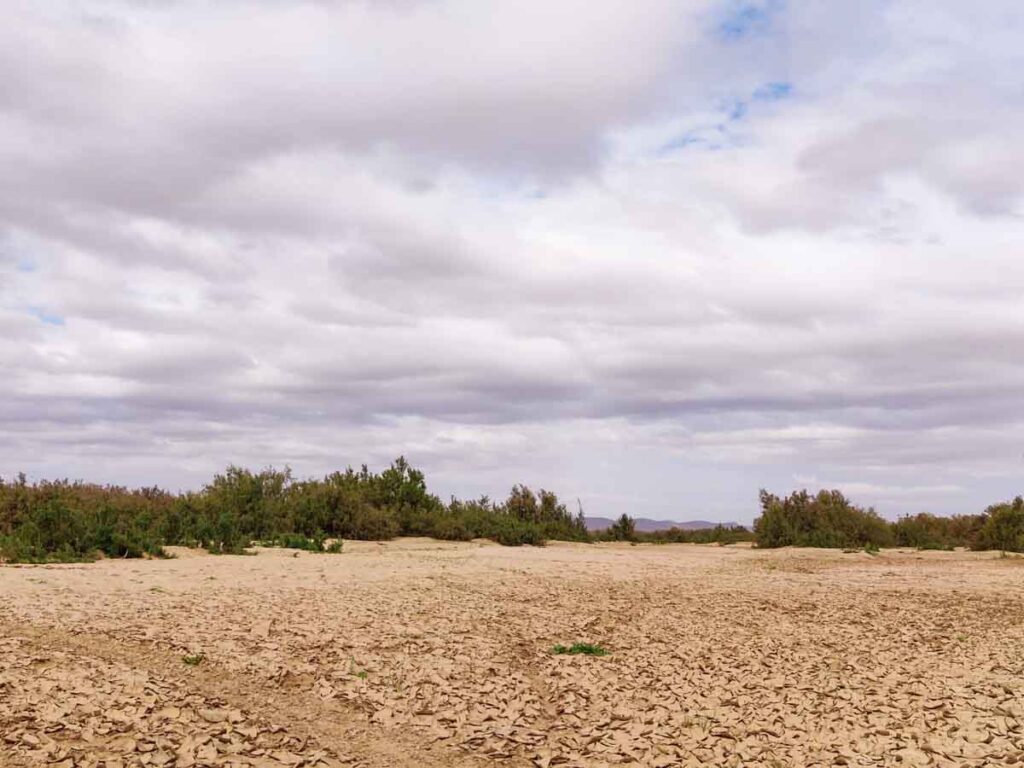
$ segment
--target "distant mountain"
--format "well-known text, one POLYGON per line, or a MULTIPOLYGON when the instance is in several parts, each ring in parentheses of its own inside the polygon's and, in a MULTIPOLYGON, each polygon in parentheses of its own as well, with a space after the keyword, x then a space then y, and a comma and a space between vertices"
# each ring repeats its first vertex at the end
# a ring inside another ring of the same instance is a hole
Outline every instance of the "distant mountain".
MULTIPOLYGON (((702 520, 697 520, 681 522, 657 520, 642 518, 635 518, 635 529, 640 532, 651 532, 665 530, 675 527, 684 530, 692 530, 712 528, 720 523, 702 520)), ((588 530, 595 531, 607 529, 614 523, 613 519, 601 517, 588 517, 584 518, 588 530)), ((733 525, 733 523, 721 523, 726 526, 733 525)))

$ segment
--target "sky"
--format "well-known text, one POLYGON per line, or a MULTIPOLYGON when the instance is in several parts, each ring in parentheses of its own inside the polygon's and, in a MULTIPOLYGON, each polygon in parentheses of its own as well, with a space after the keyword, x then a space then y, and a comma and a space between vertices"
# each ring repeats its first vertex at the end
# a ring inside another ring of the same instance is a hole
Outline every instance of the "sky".
POLYGON ((504 496, 514 482, 547 488, 594 515, 749 522, 756 515, 758 491, 836 488, 885 515, 974 512, 1024 491, 1024 7, 1018 0, 723 0, 257 0, 9 0, 0 41, 0 473, 196 489, 225 466, 289 466, 301 477, 406 455, 441 497, 504 496))

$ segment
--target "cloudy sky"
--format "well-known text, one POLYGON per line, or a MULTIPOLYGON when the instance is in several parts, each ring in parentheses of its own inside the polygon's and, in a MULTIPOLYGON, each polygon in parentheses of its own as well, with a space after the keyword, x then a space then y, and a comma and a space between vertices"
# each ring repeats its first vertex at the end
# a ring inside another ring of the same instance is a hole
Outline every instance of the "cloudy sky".
POLYGON ((973 511, 1024 490, 1024 12, 1019 0, 722 0, 262 0, 8 1, 0 38, 0 472, 194 488, 226 465, 290 465, 301 476, 365 462, 376 468, 404 452, 442 496, 500 495, 519 480, 580 499, 590 514, 750 521, 759 489, 838 487, 885 514, 973 511))

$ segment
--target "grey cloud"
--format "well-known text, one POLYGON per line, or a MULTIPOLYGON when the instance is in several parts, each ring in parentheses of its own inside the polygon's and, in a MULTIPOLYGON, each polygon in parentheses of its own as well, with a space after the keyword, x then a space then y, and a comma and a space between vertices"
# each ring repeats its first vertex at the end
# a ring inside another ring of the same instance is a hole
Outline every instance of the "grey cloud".
POLYGON ((547 173, 594 164, 604 129, 653 104, 676 58, 679 44, 698 23, 694 11, 655 2, 642 9, 616 0, 594 9, 587 4, 454 3, 447 13, 431 2, 385 7, 360 4, 271 4, 254 14, 246 4, 185 4, 135 7, 117 25, 86 24, 71 10, 46 13, 26 2, 19 26, 9 30, 3 69, 11 86, 6 93, 7 114, 26 120, 22 131, 46 126, 59 143, 58 152, 17 163, 21 182, 53 200, 89 200, 116 208, 165 214, 184 207, 214 181, 242 171, 260 158, 321 147, 360 151, 387 145, 476 165, 547 173), (261 40, 262 45, 240 45, 240 40, 261 40))
POLYGON ((502 494, 516 480, 553 487, 600 513, 622 511, 624 492, 647 515, 749 519, 760 484, 784 491, 804 477, 832 478, 889 512, 978 508, 1007 492, 1019 474, 1024 332, 1018 133, 1022 124, 1011 3, 990 14, 940 2, 924 22, 920 2, 789 6, 742 40, 717 39, 712 4, 394 2, 204 3, 105 2, 83 17, 76 4, 20 4, 0 36, 0 231, 0 470, 193 487, 225 464, 292 463, 301 475, 405 453, 437 477, 439 492, 502 494), (654 151, 669 136, 771 82, 792 82, 792 93, 734 119, 721 150, 654 151), (47 325, 33 311, 65 319, 47 325))

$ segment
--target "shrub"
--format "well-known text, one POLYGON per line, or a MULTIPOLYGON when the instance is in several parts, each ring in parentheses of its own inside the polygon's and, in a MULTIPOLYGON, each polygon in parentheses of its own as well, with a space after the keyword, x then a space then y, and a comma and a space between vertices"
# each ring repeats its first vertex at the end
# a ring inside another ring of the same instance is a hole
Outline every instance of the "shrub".
POLYGON ((726 544, 732 544, 743 541, 752 541, 754 537, 752 532, 744 526, 736 525, 727 526, 719 524, 713 527, 696 529, 682 529, 674 527, 667 530, 637 533, 637 540, 655 543, 694 543, 707 544, 711 543, 726 544))
POLYGON ((492 510, 499 514, 536 528, 541 539, 588 541, 589 536, 581 507, 576 515, 571 514, 554 493, 541 489, 538 497, 525 485, 514 485, 506 502, 492 510))
POLYGON ((990 506, 983 515, 984 520, 975 543, 975 548, 982 549, 1001 550, 1005 552, 1024 552, 1024 498, 1018 496, 1011 502, 990 506))
POLYGON ((756 546, 768 548, 794 545, 801 546, 839 548, 875 546, 879 547, 893 545, 894 538, 890 525, 871 509, 865 510, 853 505, 837 490, 820 492, 813 496, 803 489, 781 499, 762 490, 760 494, 762 513, 754 525, 756 546))
MULTIPOLYGON (((99 557, 164 556, 165 545, 203 546, 212 553, 242 553, 254 541, 318 551, 340 551, 342 539, 386 540, 398 535, 422 535, 461 541, 485 537, 507 546, 542 545, 548 540, 590 541, 581 508, 573 515, 553 492, 514 485, 505 501, 496 503, 485 497, 468 502, 452 498, 447 506, 427 490, 424 474, 400 457, 381 473, 349 468, 318 479, 295 480, 289 469, 254 472, 231 465, 197 493, 172 494, 157 488, 130 489, 63 480, 29 483, 23 474, 11 481, 0 480, 0 562, 88 561, 99 557)), ((1024 500, 990 506, 983 514, 943 518, 921 513, 889 524, 872 511, 856 507, 837 491, 823 491, 813 496, 802 490, 782 498, 761 491, 761 513, 752 532, 741 526, 721 526, 695 531, 677 529, 640 534, 627 514, 597 538, 660 542, 733 542, 754 539, 761 548, 791 545, 870 549, 894 544, 924 548, 948 548, 954 546, 1024 552, 1024 500)))
POLYGON ((351 517, 348 537, 357 540, 390 540, 402 532, 399 522, 390 510, 374 507, 363 503, 351 517))
POLYGON ((957 546, 974 546, 985 519, 983 515, 959 515, 951 517, 941 517, 926 513, 920 513, 916 515, 902 517, 892 526, 897 546, 909 546, 922 549, 950 550, 957 546))
POLYGON ((543 546, 545 538, 538 524, 521 520, 510 516, 498 516, 495 520, 491 535, 488 537, 505 546, 519 546, 526 545, 543 546))
POLYGON ((473 531, 466 525, 464 521, 456 517, 450 515, 446 515, 437 519, 433 523, 430 533, 434 538, 452 541, 468 541, 474 538, 473 531))
POLYGON ((556 655, 577 655, 604 656, 608 655, 608 651, 599 645, 585 642, 577 642, 570 646, 556 645, 552 648, 552 653, 556 655))
POLYGON ((28 484, 23 474, 13 483, 0 482, 0 560, 34 562, 91 560, 99 556, 120 557, 138 557, 144 554, 162 556, 161 540, 154 527, 161 511, 171 503, 171 495, 151 489, 131 491, 121 488, 60 481, 28 484))
POLYGON ((627 514, 623 514, 608 528, 608 534, 611 539, 618 541, 636 541, 635 520, 627 514))
POLYGON ((30 484, 22 474, 13 482, 0 481, 0 561, 32 562, 90 560, 99 556, 118 557, 162 556, 164 545, 200 546, 215 554, 241 554, 254 541, 321 552, 328 539, 337 540, 329 551, 340 551, 342 539, 386 540, 399 535, 424 535, 456 541, 485 536, 506 545, 543 544, 546 539, 588 540, 582 513, 571 515, 552 492, 541 490, 537 495, 524 485, 515 485, 507 503, 495 504, 486 498, 465 503, 454 499, 446 506, 427 490, 424 474, 400 457, 381 473, 349 469, 318 479, 296 481, 289 470, 266 469, 256 472, 231 465, 198 492, 174 495, 156 488, 129 489, 63 481, 30 484))

